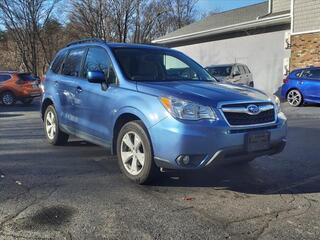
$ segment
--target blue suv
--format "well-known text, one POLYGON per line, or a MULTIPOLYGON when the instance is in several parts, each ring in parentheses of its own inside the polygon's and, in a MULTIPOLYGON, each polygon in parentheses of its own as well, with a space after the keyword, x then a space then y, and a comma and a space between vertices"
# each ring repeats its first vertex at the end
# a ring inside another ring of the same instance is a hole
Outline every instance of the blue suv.
POLYGON ((140 184, 148 182, 162 170, 175 169, 197 169, 221 163, 248 162, 262 155, 271 155, 281 152, 285 146, 287 127, 286 118, 281 111, 278 99, 269 97, 261 91, 251 88, 219 83, 202 67, 190 58, 175 50, 156 46, 112 43, 96 40, 89 39, 71 43, 58 52, 46 75, 41 110, 45 133, 49 142, 54 145, 66 144, 70 134, 110 149, 112 153, 117 155, 120 168, 127 177, 140 184))
POLYGON ((320 103, 320 67, 311 67, 309 68, 297 69, 291 72, 285 80, 281 91, 281 95, 283 99, 286 99, 291 106, 296 107, 300 106, 304 103, 320 103))

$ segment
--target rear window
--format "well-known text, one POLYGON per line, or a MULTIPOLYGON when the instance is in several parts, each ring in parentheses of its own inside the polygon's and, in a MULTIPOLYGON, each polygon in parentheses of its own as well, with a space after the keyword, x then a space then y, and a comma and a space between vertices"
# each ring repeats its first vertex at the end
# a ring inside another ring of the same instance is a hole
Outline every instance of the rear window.
POLYGON ((11 76, 6 74, 4 75, 0 75, 0 83, 6 81, 10 79, 11 77, 11 76))
POLYGON ((51 70, 55 73, 59 73, 60 69, 66 54, 66 51, 65 51, 58 53, 58 54, 53 63, 51 67, 51 70))

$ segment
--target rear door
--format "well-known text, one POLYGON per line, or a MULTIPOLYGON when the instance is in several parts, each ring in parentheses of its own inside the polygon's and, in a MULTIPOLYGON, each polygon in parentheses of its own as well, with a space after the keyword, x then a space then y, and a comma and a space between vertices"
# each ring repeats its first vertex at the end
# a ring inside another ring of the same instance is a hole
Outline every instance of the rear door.
POLYGON ((11 79, 11 75, 7 74, 0 74, 0 92, 6 89, 6 82, 11 79))
POLYGON ((57 86, 60 100, 61 112, 61 118, 62 123, 70 127, 74 128, 79 120, 75 107, 78 104, 76 96, 76 82, 80 77, 80 73, 83 60, 84 56, 85 56, 86 48, 76 48, 70 50, 67 55, 62 66, 61 75, 59 75, 59 79, 54 80, 57 86))
POLYGON ((320 68, 318 69, 314 69, 306 70, 302 73, 302 77, 299 79, 298 84, 300 89, 301 89, 303 96, 306 101, 310 100, 308 101, 320 102, 320 68))

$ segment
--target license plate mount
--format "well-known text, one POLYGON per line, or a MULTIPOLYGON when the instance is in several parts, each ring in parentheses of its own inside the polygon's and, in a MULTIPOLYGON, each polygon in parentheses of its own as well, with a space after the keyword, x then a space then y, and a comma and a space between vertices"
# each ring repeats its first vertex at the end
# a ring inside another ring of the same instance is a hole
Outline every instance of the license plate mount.
POLYGON ((245 145, 247 152, 253 152, 266 150, 270 148, 270 132, 266 131, 260 131, 258 132, 251 132, 247 133, 246 138, 245 145))

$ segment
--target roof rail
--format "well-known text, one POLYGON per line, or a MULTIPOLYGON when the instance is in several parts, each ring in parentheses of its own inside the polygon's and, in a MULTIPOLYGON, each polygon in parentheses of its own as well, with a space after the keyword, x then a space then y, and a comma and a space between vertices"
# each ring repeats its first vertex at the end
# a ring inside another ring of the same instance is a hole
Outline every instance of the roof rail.
POLYGON ((68 43, 66 46, 67 47, 78 44, 87 43, 94 42, 105 43, 107 42, 103 40, 98 38, 88 38, 80 40, 79 40, 68 43))

